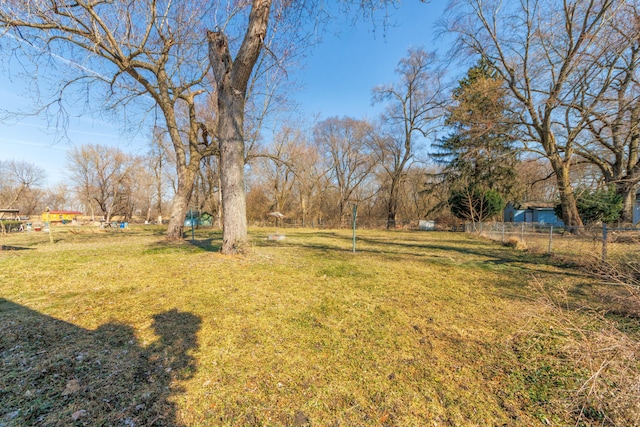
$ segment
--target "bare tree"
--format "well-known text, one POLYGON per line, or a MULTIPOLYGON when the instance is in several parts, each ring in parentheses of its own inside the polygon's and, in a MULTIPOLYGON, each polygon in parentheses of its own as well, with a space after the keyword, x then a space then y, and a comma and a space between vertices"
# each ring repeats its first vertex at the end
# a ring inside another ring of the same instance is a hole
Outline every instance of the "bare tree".
POLYGON ((545 158, 536 157, 538 158, 527 158, 516 164, 517 184, 518 188, 519 200, 526 202, 541 202, 555 200, 557 196, 556 180, 554 178, 554 172, 545 158))
POLYGON ((615 186, 617 192, 623 199, 622 222, 633 223, 633 211, 636 199, 636 191, 640 178, 640 82, 638 74, 640 63, 640 34, 639 13, 636 2, 629 2, 608 22, 607 37, 601 37, 597 42, 603 44, 604 56, 585 79, 585 83, 577 89, 577 102, 573 106, 584 119, 588 130, 583 142, 577 145, 576 152, 585 159, 598 167, 606 183, 615 186))
POLYGON ((165 208, 165 200, 168 184, 172 180, 171 171, 171 167, 175 172, 175 156, 172 155, 172 150, 167 147, 166 134, 159 128, 153 129, 152 139, 145 160, 146 167, 151 181, 149 184, 152 188, 149 189, 149 203, 147 217, 147 221, 151 220, 153 211, 155 220, 162 224, 165 208))
POLYGON ((72 193, 67 184, 61 183, 44 190, 41 202, 42 203, 41 207, 43 211, 47 207, 56 210, 72 209, 72 193))
POLYGON ((411 168, 407 171, 407 175, 404 181, 405 195, 406 200, 405 204, 408 217, 416 219, 425 219, 431 213, 433 209, 438 203, 438 199, 431 192, 427 191, 426 186, 429 179, 428 175, 434 173, 433 167, 423 166, 411 168))
POLYGON ((445 24, 446 29, 457 36, 457 53, 481 55, 489 59, 508 86, 523 132, 520 136, 530 150, 540 154, 548 159, 555 174, 562 208, 563 221, 568 226, 581 226, 582 222, 578 213, 570 173, 576 152, 576 140, 584 128, 584 121, 576 114, 572 114, 566 106, 574 103, 575 89, 583 83, 583 78, 603 54, 602 46, 596 43, 611 16, 616 12, 623 0, 581 0, 553 1, 525 0, 517 2, 470 0, 451 0, 449 8, 452 17, 445 24))
POLYGON ((194 190, 191 201, 191 206, 196 207, 199 211, 207 212, 219 219, 221 218, 220 193, 220 177, 219 162, 217 156, 202 158, 201 167, 197 175, 194 190))
POLYGON ((336 217, 342 224, 350 201, 356 202, 363 197, 357 197, 359 187, 364 183, 367 178, 371 177, 375 164, 370 148, 373 129, 371 124, 367 122, 350 118, 330 118, 317 124, 315 128, 315 141, 323 154, 332 182, 337 192, 337 200, 336 204, 337 212, 336 217))
POLYGON ((236 57, 232 59, 229 43, 226 33, 221 30, 208 32, 209 44, 209 60, 213 68, 216 84, 218 104, 218 119, 217 132, 220 154, 221 180, 223 215, 223 253, 234 253, 243 252, 247 237, 246 210, 246 198, 244 184, 245 149, 244 124, 245 102, 249 79, 260 54, 266 38, 272 0, 253 0, 246 32, 236 57))
POLYGON ((44 170, 31 163, 21 161, 12 160, 8 161, 0 161, 0 194, 0 205, 6 208, 20 208, 22 213, 27 214, 31 214, 35 209, 38 201, 33 198, 37 195, 33 192, 39 188, 44 182, 46 175, 44 170))
MULTIPOLYGON (((263 50, 268 55, 274 55, 266 41, 276 33, 282 39, 289 39, 288 48, 295 48, 296 44, 305 45, 308 41, 306 36, 295 37, 296 33, 300 36, 301 22, 310 17, 317 22, 318 18, 315 12, 324 6, 319 1, 299 2, 264 0, 253 0, 246 3, 250 11, 244 26, 245 30, 234 57, 230 44, 228 35, 224 27, 208 32, 209 48, 209 58, 215 78, 218 101, 217 106, 218 119, 217 132, 219 146, 223 216, 223 238, 222 253, 242 252, 247 238, 246 223, 246 199, 244 191, 244 169, 246 149, 245 126, 245 105, 248 95, 249 81, 263 50)), ((343 1, 343 11, 348 11, 351 5, 356 5, 368 15, 372 15, 379 5, 388 3, 384 1, 343 1)))
POLYGON ((442 72, 436 68, 436 57, 434 53, 428 53, 421 49, 410 49, 407 56, 399 62, 396 72, 399 76, 399 82, 394 85, 381 86, 374 88, 374 101, 388 103, 387 112, 382 118, 390 128, 389 135, 376 139, 374 152, 378 157, 379 164, 385 171, 388 179, 387 188, 387 228, 394 228, 396 223, 401 184, 416 153, 419 142, 435 131, 438 119, 442 117, 445 98, 441 82, 442 72))
POLYGON ((269 189, 271 204, 269 209, 283 213, 291 208, 293 196, 293 189, 297 179, 296 172, 296 161, 300 156, 300 134, 299 130, 288 127, 282 127, 274 136, 274 140, 271 146, 270 152, 270 156, 262 158, 262 174, 266 184, 269 189))
POLYGON ((292 151, 293 155, 290 156, 296 178, 293 189, 298 198, 298 208, 301 221, 303 226, 306 226, 310 220, 317 220, 321 218, 320 204, 319 200, 321 193, 327 189, 329 184, 328 175, 330 171, 329 166, 322 162, 322 157, 318 146, 312 143, 306 136, 300 134, 296 139, 296 146, 292 151))
POLYGON ((295 124, 289 123, 276 130, 270 149, 255 159, 254 166, 250 170, 252 197, 252 202, 258 202, 263 205, 262 215, 269 210, 276 210, 285 214, 289 217, 296 217, 301 220, 303 226, 308 225, 311 219, 317 219, 322 217, 318 200, 320 192, 327 190, 327 175, 329 171, 328 167, 322 160, 318 145, 314 144, 310 139, 306 129, 295 124), (262 196, 258 196, 258 192, 263 192, 262 196))
POLYGON ((122 205, 125 196, 131 193, 130 181, 133 170, 137 160, 116 148, 99 145, 85 145, 78 147, 74 147, 68 152, 69 168, 72 174, 73 182, 77 184, 75 190, 78 197, 91 209, 93 217, 95 205, 104 217, 105 221, 110 222, 113 214, 122 211, 122 205))

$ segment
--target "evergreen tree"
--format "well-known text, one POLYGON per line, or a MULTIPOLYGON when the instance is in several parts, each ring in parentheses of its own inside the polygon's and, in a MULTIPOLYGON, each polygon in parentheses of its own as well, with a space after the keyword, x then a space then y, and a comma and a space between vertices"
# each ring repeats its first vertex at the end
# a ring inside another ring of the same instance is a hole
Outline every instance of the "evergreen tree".
MULTIPOLYGON (((616 192, 615 186, 610 186, 609 188, 605 188, 593 190, 577 190, 577 208, 581 218, 585 224, 591 224, 600 222, 608 224, 612 224, 620 220, 623 210, 623 197, 616 192)), ((554 210, 557 216, 561 216, 561 206, 557 205, 554 210)))
POLYGON ((451 133, 434 144, 435 151, 432 155, 436 162, 443 166, 442 177, 452 195, 463 192, 483 198, 482 194, 490 190, 498 193, 504 199, 513 198, 517 188, 517 184, 515 167, 518 161, 518 151, 515 147, 514 131, 515 127, 511 122, 504 82, 497 74, 489 61, 483 57, 475 66, 471 68, 453 92, 453 104, 449 107, 445 123, 452 129, 451 133))

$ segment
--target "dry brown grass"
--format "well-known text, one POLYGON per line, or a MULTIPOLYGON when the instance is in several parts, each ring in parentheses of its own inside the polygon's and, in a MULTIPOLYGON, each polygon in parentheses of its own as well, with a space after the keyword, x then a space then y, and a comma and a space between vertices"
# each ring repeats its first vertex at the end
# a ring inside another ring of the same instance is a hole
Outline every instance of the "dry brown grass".
MULTIPOLYGON (((632 315, 636 320, 618 317, 624 312, 608 313, 584 307, 579 310, 587 315, 575 316, 573 312, 571 298, 566 292, 548 291, 540 282, 535 282, 534 287, 540 296, 540 305, 547 308, 548 314, 544 323, 549 323, 549 329, 552 334, 561 334, 563 338, 558 348, 558 358, 583 373, 583 381, 577 383, 573 391, 574 396, 568 403, 575 420, 575 425, 592 425, 635 426, 640 424, 640 346, 638 317, 626 311, 625 316, 632 315), (625 329, 632 327, 631 331, 625 329)), ((598 290, 612 296, 612 289, 603 285, 598 290)), ((632 294, 636 302, 640 302, 637 298, 637 294, 632 294)))
MULTIPOLYGON (((169 244, 162 242, 162 228, 134 228, 95 234, 94 230, 56 231, 54 245, 48 244, 48 236, 21 234, 1 237, 0 265, 0 425, 170 425, 193 426, 230 425, 490 425, 531 426, 549 421, 557 425, 574 424, 573 398, 589 374, 561 356, 572 341, 560 334, 545 335, 557 316, 533 294, 528 284, 533 275, 552 289, 572 289, 573 303, 591 301, 593 281, 579 272, 547 264, 546 259, 462 234, 370 231, 359 232, 358 253, 351 253, 351 237, 348 231, 288 230, 285 241, 267 241, 270 230, 252 230, 252 247, 245 258, 219 255, 220 234, 200 230, 194 243, 169 244)), ((575 322, 593 318, 586 312, 567 310, 566 315, 575 322)), ((609 327, 601 318, 592 324, 609 327)))

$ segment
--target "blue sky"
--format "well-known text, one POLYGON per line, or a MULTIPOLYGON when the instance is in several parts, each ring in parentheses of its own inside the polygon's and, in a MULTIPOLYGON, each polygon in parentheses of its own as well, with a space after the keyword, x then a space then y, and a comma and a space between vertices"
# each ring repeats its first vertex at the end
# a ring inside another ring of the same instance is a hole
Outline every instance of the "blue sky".
MULTIPOLYGON (((342 25, 340 32, 330 29, 324 34, 322 43, 314 48, 308 58, 304 67, 289 73, 290 78, 303 88, 292 95, 300 107, 301 113, 307 117, 317 116, 321 119, 334 116, 349 116, 357 118, 374 118, 382 107, 371 106, 371 90, 376 85, 395 82, 397 78, 394 71, 399 60, 406 55, 408 48, 422 46, 427 50, 435 50, 434 39, 435 23, 443 12, 446 0, 433 0, 428 4, 413 0, 408 0, 396 10, 391 11, 390 24, 385 30, 379 26, 375 30, 370 22, 362 22, 352 27, 337 19, 336 26, 342 25)), ((112 121, 89 115, 71 118, 66 132, 69 140, 56 138, 56 131, 43 118, 30 117, 17 121, 0 121, 0 159, 27 161, 46 170, 48 186, 67 180, 66 163, 66 152, 71 146, 87 143, 114 145, 129 153, 144 153, 147 149, 149 136, 140 134, 133 136, 124 132, 112 121)), ((0 75, 0 98, 4 108, 27 106, 19 95, 21 82, 9 79, 5 68, 0 75)), ((446 50, 446 46, 437 50, 443 55, 446 50)))
POLYGON ((329 31, 325 36, 323 43, 313 50, 308 61, 307 67, 293 73, 294 78, 300 81, 304 87, 295 97, 300 103, 307 114, 320 114, 322 118, 347 115, 358 118, 367 117, 372 118, 380 108, 371 105, 371 92, 374 86, 397 81, 395 70, 400 59, 405 57, 410 47, 424 47, 426 51, 436 50, 443 55, 448 47, 435 45, 435 23, 442 15, 446 2, 442 0, 434 0, 427 4, 415 0, 407 1, 396 10, 391 11, 390 24, 385 30, 380 27, 374 29, 370 22, 361 22, 354 27, 344 26, 338 36, 329 31))

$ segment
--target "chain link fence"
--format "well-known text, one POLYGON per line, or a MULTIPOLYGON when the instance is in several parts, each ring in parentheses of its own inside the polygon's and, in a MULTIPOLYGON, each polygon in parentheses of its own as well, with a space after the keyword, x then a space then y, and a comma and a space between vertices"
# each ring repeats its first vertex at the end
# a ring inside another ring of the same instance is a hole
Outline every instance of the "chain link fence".
MULTIPOLYGON (((306 228, 329 229, 350 229, 353 225, 353 221, 352 217, 346 217, 342 221, 338 220, 310 220, 304 221, 290 218, 278 219, 278 227, 283 228, 306 228)), ((383 229, 387 228, 387 220, 370 219, 357 217, 357 227, 360 229, 383 229)), ((410 230, 419 230, 419 220, 399 220, 390 228, 410 230)), ((275 218, 267 218, 267 219, 255 221, 249 221, 249 225, 257 227, 276 227, 276 222, 275 218)))
POLYGON ((609 227, 605 225, 582 227, 567 227, 555 225, 534 223, 496 223, 465 223, 465 232, 478 234, 503 243, 528 249, 533 252, 558 254, 569 257, 597 257, 604 261, 619 259, 640 258, 640 227, 609 227))

